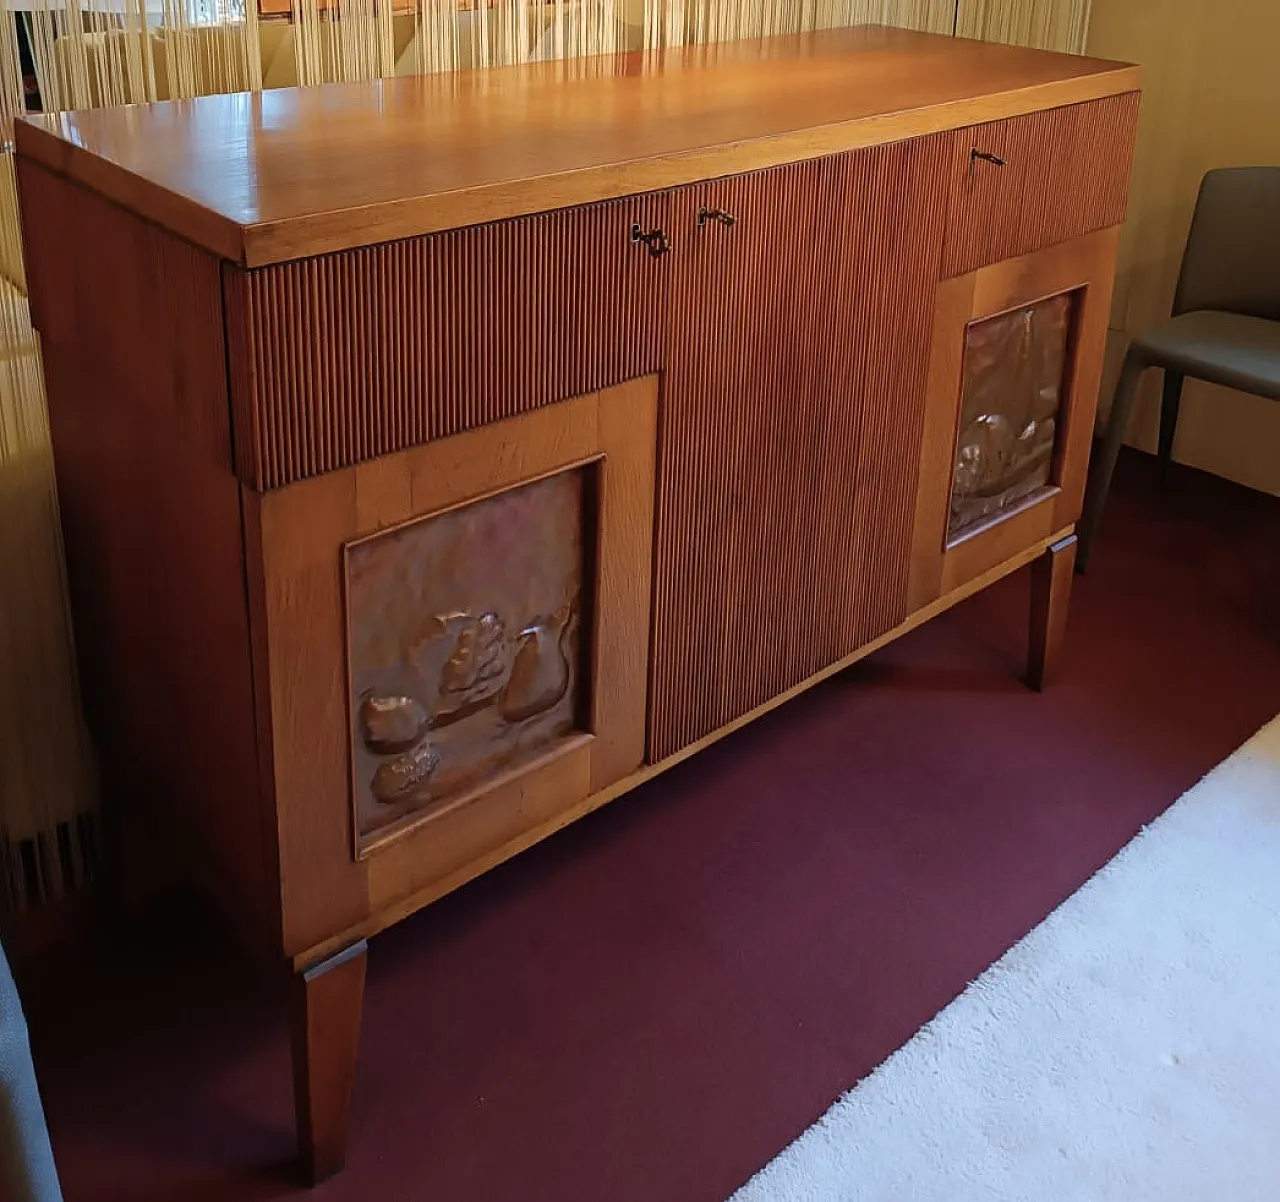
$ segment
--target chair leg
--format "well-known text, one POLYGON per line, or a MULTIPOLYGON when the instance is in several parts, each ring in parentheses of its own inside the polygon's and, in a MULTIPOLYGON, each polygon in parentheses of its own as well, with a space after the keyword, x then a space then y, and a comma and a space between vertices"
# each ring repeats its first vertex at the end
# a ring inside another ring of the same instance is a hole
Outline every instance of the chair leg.
POLYGON ((1184 375, 1165 369, 1164 384, 1160 420, 1158 457, 1161 483, 1167 482, 1176 430, 1179 417, 1184 380, 1184 375))
POLYGON ((358 1048, 366 964, 366 943, 362 940, 294 977, 292 1015, 293 1059, 298 1142, 302 1173, 307 1184, 314 1185, 341 1171, 345 1162, 349 1114, 358 1048))
POLYGON ((1076 561, 1076 570, 1084 573, 1104 510, 1119 452, 1132 411, 1141 377, 1149 364, 1131 348, 1125 358, 1101 452, 1093 464, 1082 517, 1079 527, 1079 549, 1076 561))

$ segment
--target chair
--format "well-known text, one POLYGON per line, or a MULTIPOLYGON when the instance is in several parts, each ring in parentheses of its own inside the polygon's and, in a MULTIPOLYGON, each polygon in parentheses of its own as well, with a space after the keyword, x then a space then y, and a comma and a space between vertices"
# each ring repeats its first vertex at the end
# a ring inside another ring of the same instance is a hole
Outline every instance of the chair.
POLYGON ((1123 365, 1101 455, 1095 463, 1081 524, 1077 570, 1084 570, 1101 518, 1119 451, 1143 372, 1154 366, 1164 369, 1164 388, 1160 422, 1159 455, 1162 478, 1169 468, 1185 376, 1189 376, 1280 401, 1280 166, 1212 170, 1203 179, 1182 264, 1171 320, 1132 340, 1123 365))
POLYGON ((2 949, 0 949, 0 1196, 12 1202, 61 1202, 62 1198, 30 1052, 27 1027, 18 992, 2 949))

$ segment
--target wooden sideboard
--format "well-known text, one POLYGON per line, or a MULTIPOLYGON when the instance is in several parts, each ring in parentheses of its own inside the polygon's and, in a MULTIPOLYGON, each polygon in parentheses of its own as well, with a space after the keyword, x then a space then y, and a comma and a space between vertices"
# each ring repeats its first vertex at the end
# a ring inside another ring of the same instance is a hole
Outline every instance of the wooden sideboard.
POLYGON ((1032 565, 1030 678, 1043 686, 1061 647, 1139 99, 1134 67, 871 27, 796 37, 467 74, 239 95, 28 119, 17 125, 18 174, 33 319, 41 337, 87 712, 124 840, 204 886, 249 941, 292 970, 300 1148, 314 1179, 342 1166, 368 937, 1010 572, 1032 565))

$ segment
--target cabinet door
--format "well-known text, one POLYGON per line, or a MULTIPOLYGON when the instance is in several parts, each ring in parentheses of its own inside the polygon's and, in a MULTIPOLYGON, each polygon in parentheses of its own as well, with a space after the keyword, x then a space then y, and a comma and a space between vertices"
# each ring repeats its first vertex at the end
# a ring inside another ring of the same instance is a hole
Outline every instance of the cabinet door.
POLYGON ((946 281, 938 291, 927 427, 930 436, 923 454, 910 583, 911 608, 921 607, 1050 540, 1064 536, 1080 515, 1107 337, 1119 228, 1112 227, 946 281))
POLYGON ((677 193, 672 203, 671 329, 661 411, 654 636, 649 738, 650 759, 660 760, 794 686, 895 626, 906 615, 907 569, 923 422, 933 305, 944 233, 947 140, 929 137, 703 185, 677 193))
POLYGON ((302 955, 343 931, 366 931, 386 914, 422 905, 572 820, 592 797, 640 767, 644 754, 657 380, 649 376, 259 495, 244 491, 255 677, 266 756, 264 787, 275 802, 285 952, 302 955))

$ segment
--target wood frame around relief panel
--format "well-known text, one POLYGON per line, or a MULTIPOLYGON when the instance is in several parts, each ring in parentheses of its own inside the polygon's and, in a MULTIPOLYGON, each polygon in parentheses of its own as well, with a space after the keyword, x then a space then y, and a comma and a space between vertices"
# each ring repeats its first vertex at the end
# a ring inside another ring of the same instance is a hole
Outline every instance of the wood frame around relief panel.
POLYGON ((257 689, 261 714, 269 732, 263 784, 276 798, 286 954, 297 955, 337 930, 482 861, 640 767, 644 753, 658 378, 644 378, 266 494, 244 492, 257 689), (497 774, 480 787, 361 849, 353 828, 344 546, 427 515, 585 465, 598 473, 595 573, 588 659, 591 665, 589 729, 559 741, 536 759, 497 774))
POLYGON ((1081 514, 1101 376, 1120 227, 1112 227, 942 282, 938 289, 927 401, 928 411, 917 494, 909 591, 912 611, 978 577, 1025 546, 1072 526, 1081 514), (961 402, 965 333, 970 325, 1069 291, 1079 293, 1068 355, 1059 433, 1050 486, 1005 513, 995 515, 948 545, 947 530, 961 402))

